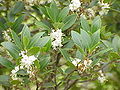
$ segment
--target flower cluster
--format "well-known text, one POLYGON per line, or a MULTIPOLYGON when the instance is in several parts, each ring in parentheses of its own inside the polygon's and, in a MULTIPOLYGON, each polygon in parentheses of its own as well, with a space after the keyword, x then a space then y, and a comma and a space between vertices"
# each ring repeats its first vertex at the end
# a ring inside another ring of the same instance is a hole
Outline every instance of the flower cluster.
POLYGON ((75 11, 81 6, 81 2, 78 0, 72 0, 70 6, 69 4, 69 8, 71 11, 75 11))
POLYGON ((11 31, 8 30, 3 32, 4 38, 5 40, 10 41, 12 40, 8 33, 11 31))
POLYGON ((11 76, 13 80, 17 80, 18 78, 17 79, 17 74, 16 73, 20 70, 26 70, 27 72, 30 76, 30 77, 34 75, 32 71, 32 65, 33 65, 35 60, 37 59, 34 55, 30 56, 27 56, 26 53, 28 52, 24 51, 21 51, 20 56, 21 54, 22 58, 20 62, 20 65, 16 66, 14 70, 11 71, 12 75, 11 73, 11 76))
POLYGON ((62 41, 62 38, 63 34, 61 29, 57 29, 59 30, 54 31, 56 30, 52 30, 52 33, 50 35, 52 39, 52 45, 53 49, 55 49, 56 51, 57 47, 62 47, 62 43, 61 45, 62 41))
POLYGON ((102 84, 106 79, 103 73, 102 74, 102 70, 99 71, 100 77, 99 75, 98 79, 102 84))
POLYGON ((101 11, 99 11, 99 13, 102 17, 102 15, 106 15, 107 14, 109 10, 108 9, 110 8, 108 3, 103 3, 99 2, 99 6, 101 7, 101 11))
POLYGON ((89 69, 89 67, 92 62, 92 60, 87 59, 83 60, 83 62, 79 59, 75 58, 72 62, 79 70, 80 73, 84 72, 88 67, 89 69))

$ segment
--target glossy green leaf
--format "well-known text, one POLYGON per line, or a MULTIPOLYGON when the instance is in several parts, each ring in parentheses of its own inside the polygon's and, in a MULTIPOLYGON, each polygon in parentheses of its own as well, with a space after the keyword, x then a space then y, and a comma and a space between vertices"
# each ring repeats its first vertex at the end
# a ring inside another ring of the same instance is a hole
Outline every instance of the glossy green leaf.
POLYGON ((0 64, 5 67, 9 69, 13 69, 14 67, 14 66, 11 61, 7 60, 6 58, 0 57, 0 64))
POLYGON ((91 32, 93 33, 100 29, 101 27, 101 20, 100 16, 96 16, 93 21, 91 28, 91 32))
POLYGON ((2 42, 1 45, 5 47, 9 52, 12 57, 17 59, 18 57, 19 59, 19 54, 20 50, 19 49, 16 45, 11 42, 2 42))
POLYGON ((60 12, 58 16, 58 20, 59 22, 63 20, 68 14, 69 13, 69 9, 70 8, 66 7, 64 8, 60 11, 60 12))
POLYGON ((68 16, 63 20, 64 25, 60 28, 63 30, 63 31, 71 27, 75 22, 77 18, 77 15, 73 14, 68 16))
POLYGON ((90 27, 87 20, 82 17, 81 18, 80 20, 82 29, 88 32, 89 30, 90 32, 90 27))
POLYGON ((23 49, 22 44, 17 34, 12 30, 12 37, 16 45, 19 49, 23 49))
POLYGON ((29 48, 36 45, 39 41, 41 37, 42 37, 45 32, 40 32, 36 34, 32 37, 32 38, 28 46, 28 48, 29 48))
POLYGON ((44 37, 43 37, 39 39, 35 46, 43 47, 47 44, 50 39, 50 37, 48 36, 44 37))

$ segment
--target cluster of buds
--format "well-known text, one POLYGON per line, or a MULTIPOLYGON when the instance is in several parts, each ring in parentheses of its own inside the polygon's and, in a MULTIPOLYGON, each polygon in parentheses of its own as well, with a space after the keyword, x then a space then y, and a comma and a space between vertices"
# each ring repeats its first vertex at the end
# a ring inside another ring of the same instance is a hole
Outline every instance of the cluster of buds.
POLYGON ((80 0, 72 0, 70 6, 69 4, 69 9, 72 11, 80 11, 78 10, 81 6, 81 4, 80 0))
POLYGON ((106 78, 103 73, 101 69, 99 72, 100 76, 99 75, 98 80, 102 83, 107 80, 106 79, 106 78))
POLYGON ((26 53, 28 52, 24 51, 21 51, 20 56, 21 54, 22 58, 20 62, 20 65, 16 66, 14 70, 11 71, 12 75, 11 73, 11 76, 13 80, 17 80, 20 78, 17 78, 17 72, 20 70, 26 70, 27 72, 28 75, 29 73, 29 77, 35 76, 34 75, 32 68, 32 64, 33 65, 35 60, 37 60, 37 59, 34 55, 30 56, 27 56, 26 53))
POLYGON ((72 61, 73 65, 74 65, 78 68, 79 72, 79 73, 83 73, 88 67, 89 69, 90 64, 91 66, 92 60, 87 59, 83 60, 83 62, 79 59, 76 58, 72 61))
POLYGON ((50 35, 52 39, 52 46, 55 51, 57 48, 58 47, 62 47, 63 46, 62 43, 62 38, 63 34, 61 29, 57 29, 56 31, 54 30, 52 30, 52 33, 50 35))

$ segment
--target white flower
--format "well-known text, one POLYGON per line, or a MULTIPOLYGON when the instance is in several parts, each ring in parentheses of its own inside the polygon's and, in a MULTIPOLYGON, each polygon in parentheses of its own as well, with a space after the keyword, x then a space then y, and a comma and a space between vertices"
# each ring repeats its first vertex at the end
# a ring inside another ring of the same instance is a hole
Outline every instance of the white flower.
POLYGON ((21 60, 21 65, 26 67, 26 68, 31 66, 36 59, 38 59, 33 55, 34 56, 30 56, 24 55, 22 59, 21 60))
POLYGON ((3 34, 4 34, 4 38, 5 40, 10 41, 12 40, 7 31, 4 31, 3 34))
POLYGON ((78 0, 72 0, 70 6, 69 4, 69 9, 72 11, 74 11, 78 9, 81 5, 81 2, 78 0))
POLYGON ((86 11, 89 17, 90 18, 95 16, 95 13, 93 9, 91 8, 87 9, 86 11))
POLYGON ((99 6, 101 7, 101 11, 99 11, 99 13, 102 17, 102 15, 106 15, 107 14, 109 10, 108 9, 110 8, 108 3, 103 3, 99 2, 99 6))
POLYGON ((99 72, 100 76, 99 75, 98 80, 102 83, 107 80, 106 79, 106 78, 103 73, 101 69, 99 72))
POLYGON ((55 51, 57 47, 62 47, 62 43, 61 45, 62 41, 62 36, 63 34, 61 29, 57 29, 59 30, 54 31, 56 30, 52 30, 52 33, 50 35, 53 41, 52 42, 52 46, 54 50, 55 48, 55 51))
POLYGON ((76 58, 72 61, 73 65, 78 66, 81 61, 80 59, 76 58))
POLYGON ((102 76, 100 76, 99 75, 98 80, 102 83, 106 80, 105 76, 100 77, 102 76))
POLYGON ((17 79, 17 74, 16 74, 19 70, 19 66, 16 66, 15 69, 14 68, 11 72, 11 75, 10 75, 13 80, 17 80, 18 78, 17 79))

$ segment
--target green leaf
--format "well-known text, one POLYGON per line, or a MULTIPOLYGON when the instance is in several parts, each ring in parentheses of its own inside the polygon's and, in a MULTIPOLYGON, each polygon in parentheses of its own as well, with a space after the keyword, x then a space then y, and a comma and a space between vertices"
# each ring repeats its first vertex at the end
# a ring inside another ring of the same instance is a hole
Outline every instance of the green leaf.
POLYGON ((14 7, 13 10, 14 15, 15 14, 21 12, 24 8, 24 3, 22 1, 18 1, 14 7))
POLYGON ((23 14, 22 16, 19 16, 16 20, 12 26, 12 30, 14 30, 15 32, 19 32, 16 30, 18 30, 21 24, 24 19, 24 18, 23 14))
POLYGON ((33 47, 28 50, 28 55, 31 55, 29 56, 37 54, 40 50, 40 48, 38 47, 33 47))
POLYGON ((39 69, 40 68, 40 64, 39 60, 35 60, 34 63, 35 66, 39 69))
POLYGON ((63 49, 59 49, 64 58, 68 61, 71 62, 70 56, 69 56, 68 52, 63 49))
POLYGON ((12 30, 12 37, 15 43, 19 49, 23 49, 22 44, 19 38, 16 33, 12 30))
POLYGON ((24 36, 22 41, 25 49, 26 49, 28 48, 29 40, 30 42, 29 38, 28 38, 25 36, 24 36))
POLYGON ((7 60, 6 58, 0 57, 0 64, 5 67, 9 69, 13 69, 14 67, 14 66, 11 61, 7 60))
POLYGON ((28 48, 35 46, 39 41, 41 37, 42 37, 45 32, 40 32, 36 34, 35 34, 32 38, 28 46, 28 48))
POLYGON ((50 61, 50 55, 45 55, 40 62, 40 69, 42 70, 47 66, 50 61))
POLYGON ((10 81, 9 83, 10 77, 11 76, 5 75, 0 75, 0 84, 2 84, 4 86, 10 86, 10 81))
POLYGON ((92 0, 92 1, 88 7, 90 8, 96 5, 97 5, 97 4, 99 0, 92 0))
POLYGON ((84 48, 90 48, 91 42, 91 38, 89 34, 84 30, 81 30, 81 34, 82 44, 84 48))
POLYGON ((90 58, 92 58, 96 56, 101 55, 111 50, 112 50, 112 48, 108 48, 108 49, 103 50, 91 56, 90 58))
POLYGON ((58 20, 59 22, 63 20, 68 14, 69 12, 69 8, 68 7, 64 7, 60 12, 58 16, 58 20))
POLYGON ((48 36, 44 37, 43 37, 39 39, 35 46, 43 47, 47 44, 50 39, 50 37, 48 36))
POLYGON ((52 12, 53 17, 52 15, 54 22, 58 21, 57 20, 57 17, 59 13, 59 10, 55 2, 52 2, 50 6, 50 8, 52 12))
POLYGON ((81 36, 78 32, 74 31, 71 31, 72 38, 73 42, 79 46, 79 47, 83 48, 81 36))
POLYGON ((92 67, 96 65, 101 59, 95 59, 97 60, 93 60, 93 62, 91 64, 92 67))
POLYGON ((81 25, 83 30, 88 31, 86 32, 90 31, 90 27, 87 20, 82 17, 81 16, 80 22, 81 20, 81 25))
POLYGON ((118 52, 120 48, 120 37, 117 35, 116 34, 112 41, 112 46, 115 52, 116 50, 118 52))
POLYGON ((2 42, 1 45, 5 47, 9 52, 12 57, 16 59, 19 58, 19 54, 20 50, 19 49, 16 45, 11 42, 2 42))
POLYGON ((101 20, 100 16, 96 16, 93 21, 91 28, 91 32, 93 33, 100 29, 101 27, 101 20))
POLYGON ((30 31, 27 25, 24 25, 23 29, 22 30, 21 36, 21 40, 23 40, 23 37, 27 37, 29 40, 31 38, 30 33, 30 31))
POLYGON ((92 34, 92 38, 91 41, 92 39, 91 47, 93 47, 98 43, 100 42, 100 30, 96 31, 96 32, 92 34))
POLYGON ((73 14, 68 16, 63 20, 64 25, 60 28, 63 30, 63 31, 71 27, 75 22, 77 18, 77 15, 73 14))
POLYGON ((22 28, 21 39, 23 44, 26 49, 28 44, 29 43, 31 38, 30 33, 30 31, 27 25, 24 25, 23 30, 22 28))
POLYGON ((48 26, 42 22, 41 21, 37 21, 35 24, 41 28, 43 30, 50 30, 49 26, 48 26))

